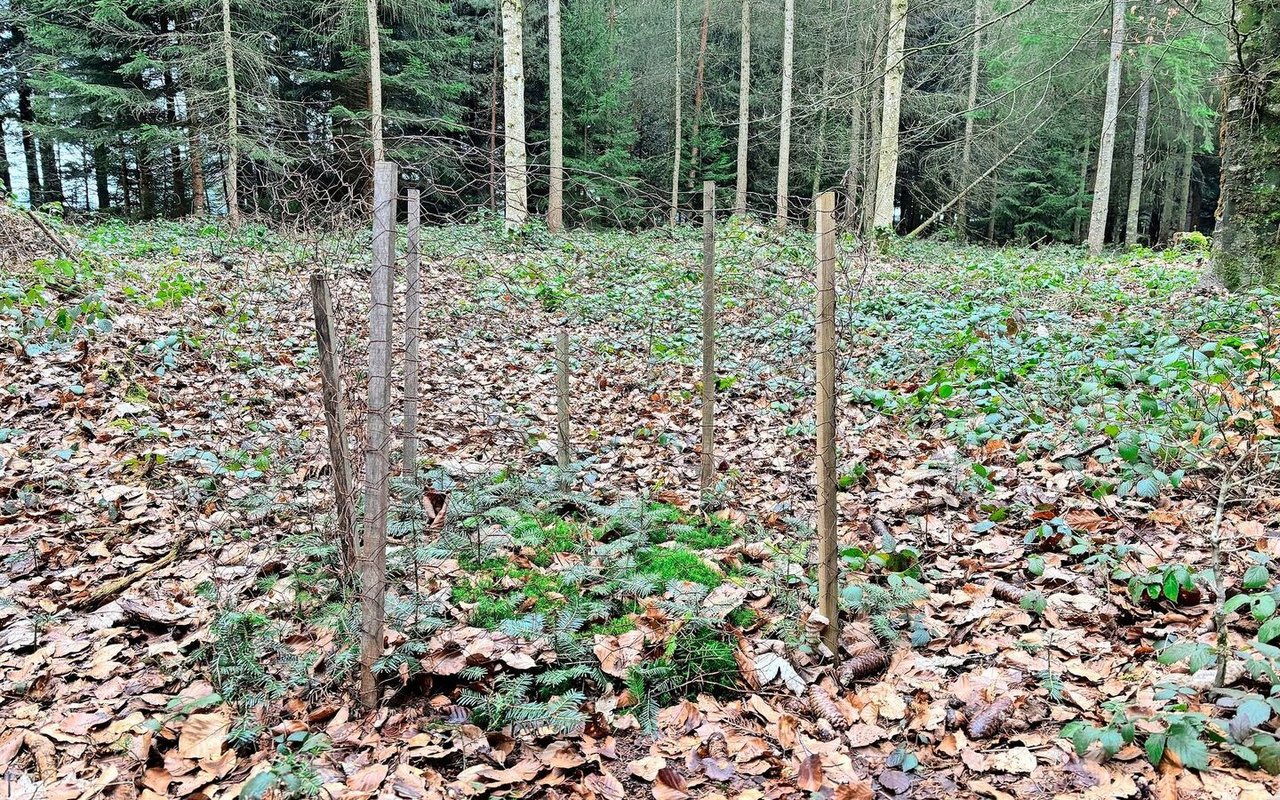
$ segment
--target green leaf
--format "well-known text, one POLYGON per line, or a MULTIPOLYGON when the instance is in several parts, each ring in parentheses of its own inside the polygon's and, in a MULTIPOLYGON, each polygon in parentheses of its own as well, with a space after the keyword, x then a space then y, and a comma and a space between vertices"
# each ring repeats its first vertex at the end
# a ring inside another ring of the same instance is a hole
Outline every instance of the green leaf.
POLYGON ((1223 607, 1224 613, 1230 614, 1236 611, 1243 606, 1251 602, 1250 596, 1243 594, 1237 594, 1226 601, 1223 607))
POLYGON ((1269 572, 1266 566, 1259 564, 1255 564, 1248 569, 1243 578, 1243 587, 1246 589, 1257 589, 1265 587, 1269 578, 1269 572))
POLYGON ((1264 701, 1258 698, 1251 698, 1240 704, 1235 715, 1250 727, 1259 727, 1270 719, 1272 712, 1271 707, 1264 701))
POLYGON ((1180 588, 1180 583, 1176 574, 1173 570, 1165 573, 1163 584, 1163 593, 1166 599, 1175 604, 1179 598, 1180 588))
POLYGON ((1252 607, 1252 614, 1257 621, 1261 622, 1269 618, 1275 613, 1277 605, 1275 597, 1269 594, 1258 596, 1254 601, 1252 607))
POLYGON ((268 792, 274 787, 277 781, 277 776, 269 770, 260 773, 249 780, 242 789, 238 797, 242 800, 260 800, 266 797, 268 792))
POLYGON ((1160 491, 1159 483, 1151 477, 1141 479, 1136 485, 1135 489, 1138 495, 1144 498, 1152 499, 1158 496, 1160 491))
POLYGON ((1119 456, 1128 463, 1132 464, 1137 463, 1140 457, 1140 448, 1138 444, 1131 442, 1120 443, 1117 449, 1119 456))
POLYGON ((1109 729, 1104 732, 1100 738, 1100 743, 1105 754, 1109 758, 1115 755, 1123 747, 1124 741, 1119 730, 1109 729))
POLYGON ((1280 617, 1273 617, 1261 625, 1256 638, 1263 643, 1268 643, 1280 636, 1280 617))
POLYGON ((1152 734, 1145 742, 1145 750, 1150 763, 1154 766, 1158 766, 1163 756, 1166 744, 1164 734, 1152 734))
POLYGON ((1200 739, 1199 733, 1189 722, 1179 721, 1170 725, 1166 733, 1166 747, 1186 769, 1205 770, 1209 767, 1209 758, 1207 745, 1200 739))

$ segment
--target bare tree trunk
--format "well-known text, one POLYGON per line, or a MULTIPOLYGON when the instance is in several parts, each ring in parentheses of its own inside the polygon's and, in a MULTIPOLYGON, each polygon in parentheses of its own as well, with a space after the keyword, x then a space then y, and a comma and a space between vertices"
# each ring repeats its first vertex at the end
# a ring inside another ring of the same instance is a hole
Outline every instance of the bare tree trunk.
POLYGON ((822 640, 835 660, 839 657, 839 623, 839 555, 837 531, 837 481, 835 408, 836 404, 835 276, 834 193, 827 192, 818 197, 816 220, 817 289, 818 295, 816 337, 816 423, 817 449, 816 458, 819 612, 828 619, 822 640))
POLYGON ((208 205, 205 184, 204 163, 204 152, 199 117, 189 95, 186 98, 186 110, 188 134, 188 160, 190 164, 192 177, 192 204, 191 208, 193 216, 202 216, 208 212, 208 205))
POLYGON ((1188 124, 1186 134, 1186 141, 1182 160, 1176 221, 1178 231, 1194 230, 1195 227, 1189 217, 1191 187, 1194 159, 1194 146, 1196 131, 1193 125, 1188 124))
POLYGON ((404 348, 404 375, 402 469, 404 475, 416 482, 417 470, 417 426, 419 395, 419 338, 421 322, 421 303, 420 190, 411 188, 407 193, 407 210, 406 223, 407 243, 405 259, 405 292, 406 302, 404 348))
MULTIPOLYGON (((859 197, 863 168, 863 138, 865 122, 863 113, 865 93, 861 85, 852 98, 850 117, 848 162, 845 177, 845 196, 843 218, 846 229, 852 231, 856 229, 855 218, 858 209, 859 197)), ((871 33, 871 27, 860 26, 852 70, 853 80, 862 81, 866 70, 866 56, 868 49, 868 38, 871 33)), ((846 0, 846 21, 848 17, 850 0, 846 0)))
POLYGON ((508 231, 521 227, 526 221, 528 209, 528 173, 525 120, 525 78, 523 68, 523 24, 524 0, 502 0, 504 81, 504 120, 505 226, 508 231))
POLYGON ((894 221, 896 179, 899 155, 899 126, 905 65, 904 47, 908 4, 907 0, 890 0, 883 103, 883 115, 877 175, 874 227, 878 229, 892 228, 894 221))
POLYGON ((795 10, 795 0, 784 0, 784 24, 780 127, 776 201, 776 222, 779 227, 785 226, 788 218, 791 126, 793 80, 795 10))
POLYGON ((701 171, 700 150, 700 124, 705 93, 705 62, 708 38, 710 7, 710 0, 704 0, 703 11, 700 29, 699 49, 696 64, 694 102, 691 136, 690 191, 692 190, 701 171))
POLYGON ((1137 244, 1139 235, 1138 229, 1142 197, 1143 182, 1145 177, 1146 138, 1149 117, 1152 74, 1150 66, 1143 68, 1140 79, 1138 106, 1135 124, 1135 134, 1133 150, 1133 159, 1130 184, 1125 233, 1125 242, 1130 245, 1137 244))
POLYGON ((1108 77, 1094 191, 1088 237, 1088 251, 1094 255, 1100 254, 1104 245, 1111 190, 1114 149, 1116 137, 1121 79, 1121 60, 1123 55, 1126 19, 1126 0, 1113 0, 1113 16, 1108 77))
POLYGON ((43 203, 60 203, 64 201, 64 190, 54 140, 48 136, 42 136, 39 140, 39 147, 43 192, 43 203))
POLYGON ((742 0, 741 9, 741 42, 737 159, 736 189, 735 193, 734 214, 745 215, 747 206, 749 123, 751 70, 751 0, 742 0))
POLYGON ((1086 138, 1082 143, 1082 150, 1079 183, 1079 194, 1077 198, 1075 214, 1073 221, 1073 241, 1079 245, 1082 239, 1084 200, 1084 196, 1088 191, 1088 169, 1090 162, 1090 143, 1086 138))
POLYGON ((874 230, 874 218, 875 198, 878 176, 882 115, 876 111, 881 107, 884 80, 881 74, 884 65, 880 58, 886 50, 886 27, 888 19, 888 4, 881 2, 876 9, 876 27, 872 46, 868 51, 872 57, 868 60, 864 76, 864 83, 869 83, 871 88, 871 99, 867 106, 869 148, 866 161, 866 180, 863 187, 862 224, 864 235, 871 235, 874 230))
POLYGON ((337 516, 339 560, 343 581, 351 580, 357 576, 358 562, 355 528, 355 501, 351 459, 347 436, 346 417, 341 386, 341 374, 335 343, 336 338, 331 297, 326 278, 320 271, 311 274, 311 286, 317 342, 322 383, 322 405, 325 417, 337 516))
MULTIPOLYGON (((974 0, 972 48, 970 68, 966 118, 960 165, 957 178, 958 185, 964 186, 971 180, 972 158, 972 147, 980 72, 981 25, 982 15, 982 0, 974 0)), ((957 223, 956 228, 961 240, 967 239, 968 229, 968 205, 966 192, 961 198, 957 206, 957 223)))
POLYGON ((820 93, 820 109, 816 135, 815 156, 811 185, 811 202, 816 216, 817 210, 816 202, 820 191, 826 156, 826 129, 829 115, 827 98, 830 87, 831 73, 830 31, 829 26, 834 4, 833 0, 828 0, 826 12, 818 32, 823 42, 822 71, 820 93))
POLYGON ((369 54, 369 81, 368 88, 370 112, 370 128, 373 163, 385 160, 385 152, 383 140, 383 107, 380 50, 380 36, 377 0, 365 0, 366 12, 367 40, 369 54))
POLYGON ((239 227, 240 219, 238 200, 238 112, 233 44, 231 25, 231 0, 221 0, 222 24, 222 44, 226 73, 227 101, 227 161, 224 173, 226 186, 226 202, 229 226, 234 229, 239 227))
POLYGON ((31 92, 24 81, 19 83, 18 96, 18 111, 28 190, 28 203, 33 209, 43 202, 43 191, 39 174, 38 151, 34 130, 35 119, 31 101, 31 92))
MULTIPOLYGON (((185 169, 183 165, 181 148, 176 139, 170 148, 170 167, 172 179, 172 189, 174 197, 173 212, 175 216, 183 216, 187 210, 185 179, 185 169)), ((172 129, 178 127, 176 78, 171 68, 165 68, 162 74, 165 105, 166 124, 172 129)))
POLYGON ((500 48, 496 42, 501 38, 500 23, 500 15, 494 14, 495 25, 494 30, 495 42, 492 60, 490 95, 490 122, 488 156, 489 176, 489 205, 491 211, 497 213, 497 147, 498 89, 500 68, 499 57, 500 48))
POLYGON ((564 117, 563 104, 560 0, 548 0, 548 13, 547 17, 548 31, 550 124, 550 179, 547 224, 550 233, 559 233, 563 226, 563 194, 564 180, 563 157, 563 123, 564 117))
POLYGON ((675 0, 675 76, 674 99, 674 146, 669 223, 673 228, 678 222, 679 194, 679 185, 681 169, 682 133, 682 30, 683 22, 682 17, 681 0, 675 0))
POLYGON ((1156 241, 1163 244, 1169 241, 1173 227, 1174 210, 1176 198, 1175 185, 1178 177, 1177 164, 1171 154, 1166 153, 1162 159, 1161 192, 1161 207, 1156 237, 1156 241))
POLYGON ((715 477, 714 431, 715 399, 717 384, 715 357, 716 302, 715 297, 715 182, 705 181, 703 187, 703 272, 702 295, 702 384, 700 490, 704 498, 712 489, 715 477))
POLYGON ((390 414, 390 391, 393 275, 392 271, 395 229, 396 165, 382 160, 374 165, 374 211, 369 346, 367 437, 365 468, 365 508, 364 533, 360 548, 360 703, 367 711, 376 706, 381 692, 373 666, 383 654, 385 612, 387 515, 389 502, 390 414))

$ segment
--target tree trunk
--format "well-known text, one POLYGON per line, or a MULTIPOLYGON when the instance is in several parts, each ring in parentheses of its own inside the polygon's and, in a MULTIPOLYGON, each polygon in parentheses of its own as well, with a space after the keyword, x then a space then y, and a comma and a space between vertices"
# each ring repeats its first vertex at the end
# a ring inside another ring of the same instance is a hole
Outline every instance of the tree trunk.
POLYGON ((1088 193, 1088 169, 1090 162, 1090 143, 1086 138, 1082 143, 1082 150, 1079 183, 1078 184, 1079 189, 1073 222, 1073 241, 1078 244, 1082 241, 1083 229, 1084 196, 1088 193))
POLYGON ((0 184, 3 188, 3 193, 6 198, 12 196, 13 190, 11 173, 7 155, 0 153, 0 184))
POLYGON ((817 199, 820 192, 826 154, 826 144, 825 137, 828 118, 828 108, 827 97, 830 89, 831 73, 830 31, 828 25, 833 9, 833 0, 828 0, 826 13, 818 32, 823 42, 822 69, 820 93, 820 109, 816 135, 815 156, 811 185, 811 201, 815 216, 817 212, 817 199))
MULTIPOLYGON (((843 218, 846 230, 854 231, 863 169, 864 97, 866 96, 860 84, 858 89, 853 93, 850 114, 848 163, 845 175, 845 192, 843 218)), ((851 72, 854 80, 861 83, 864 77, 869 34, 871 30, 868 26, 860 26, 851 72)), ((846 0, 846 21, 848 17, 850 0, 846 0)))
MULTIPOLYGON (((183 216, 187 210, 185 171, 182 161, 181 146, 175 141, 170 148, 170 166, 172 178, 172 189, 174 197, 173 209, 175 216, 183 216)), ((175 76, 170 68, 163 70, 163 88, 165 100, 166 125, 174 131, 178 126, 176 97, 177 93, 175 76)))
MULTIPOLYGON (((982 0, 974 0, 973 18, 974 22, 967 103, 967 109, 960 164, 957 177, 959 186, 967 186, 971 179, 970 175, 972 167, 972 143, 974 135, 977 100, 980 72, 980 61, 982 6, 982 0)), ((968 208, 967 194, 962 196, 957 206, 956 229, 962 241, 967 239, 968 227, 968 208)))
POLYGON ((56 149, 56 143, 50 136, 41 136, 39 140, 40 165, 42 176, 42 202, 47 203, 55 202, 60 203, 64 201, 64 191, 56 149))
POLYGON ((701 169, 700 134, 700 124, 705 93, 705 65, 708 37, 710 6, 710 0, 704 0, 703 11, 700 29, 699 49, 696 64, 694 102, 691 136, 691 154, 689 187, 692 192, 701 169))
POLYGON ((108 152, 105 144, 100 142, 93 147, 92 153, 98 211, 103 212, 109 210, 111 203, 108 169, 108 152))
POLYGON ((238 111, 233 43, 231 27, 231 0, 221 0, 222 26, 222 44, 226 74, 227 100, 227 159, 225 171, 225 198, 229 225, 232 229, 239 228, 240 216, 238 196, 238 111))
POLYGON ((563 191, 564 181, 563 158, 563 102, 560 0, 548 0, 549 97, 550 103, 550 179, 547 224, 550 232, 559 233, 563 226, 563 191))
POLYGON ((1174 211, 1176 198, 1175 191, 1176 182, 1179 175, 1176 164, 1172 155, 1166 154, 1163 160, 1163 166, 1161 180, 1161 208, 1156 236, 1156 242, 1164 244, 1169 241, 1173 227, 1174 211))
POLYGON ((751 68, 751 0, 742 0, 741 9, 741 42, 737 159, 736 186, 734 208, 734 214, 745 215, 747 206, 749 123, 751 68))
POLYGON ((1099 150, 1088 237, 1088 250, 1094 256, 1101 253, 1105 238, 1112 179, 1112 171, 1121 84, 1121 63, 1124 47, 1126 16, 1126 0, 1113 0, 1113 21, 1111 32, 1109 70, 1099 150))
POLYGON ((191 208, 193 216, 204 216, 208 211, 208 203, 206 194, 204 170, 204 150, 199 118, 189 96, 188 95, 186 108, 188 135, 188 160, 190 164, 192 179, 192 204, 191 208))
POLYGON ((1237 17, 1228 33, 1233 58, 1223 84, 1225 110, 1221 118, 1222 165, 1221 185, 1214 240, 1214 271, 1229 288, 1275 282, 1280 276, 1280 215, 1277 211, 1277 166, 1280 162, 1280 106, 1275 102, 1280 93, 1280 73, 1272 66, 1280 60, 1280 7, 1275 0, 1240 0, 1237 4, 1237 17), (1250 27, 1247 33, 1241 30, 1246 21, 1250 27))
POLYGON ((895 193, 899 151, 899 125, 905 64, 904 47, 908 0, 890 0, 883 100, 883 112, 876 189, 876 198, 873 224, 876 229, 892 228, 894 221, 895 193))
POLYGON ((1194 146, 1197 131, 1193 125, 1188 124, 1185 146, 1182 159, 1176 220, 1177 230, 1182 231, 1195 230, 1190 218, 1190 203, 1191 187, 1194 159, 1194 146))
POLYGON ((675 76, 674 99, 674 147, 669 216, 669 223, 673 228, 678 222, 679 192, 679 184, 681 169, 682 133, 682 17, 681 0, 675 0, 675 76))
POLYGON ((385 160, 385 150, 383 140, 383 109, 380 46, 380 36, 377 0, 366 0, 365 5, 369 62, 368 71, 368 90, 370 113, 370 131, 373 163, 385 160))
POLYGON ((525 124, 525 77, 523 69, 523 24, 524 0, 502 0, 504 86, 504 163, 505 185, 505 227, 509 232, 525 224, 528 211, 528 173, 525 124))
POLYGON ((866 158, 866 177, 862 194, 862 226, 864 235, 871 235, 873 231, 876 186, 878 175, 882 114, 877 111, 881 106, 883 87, 883 63, 880 58, 886 50, 885 40, 888 17, 888 4, 880 3, 876 10, 876 26, 873 44, 869 51, 873 57, 868 60, 863 82, 870 85, 871 98, 868 104, 868 152, 866 158))
POLYGON ((499 48, 497 42, 501 39, 500 20, 500 14, 495 14, 494 38, 495 42, 492 60, 490 88, 490 122, 488 155, 489 177, 489 204, 492 211, 497 213, 497 150, 498 90, 500 69, 499 48))
POLYGON ((795 0, 784 0, 784 19, 782 69, 781 108, 776 200, 776 223, 780 228, 786 225, 788 216, 791 126, 793 79, 795 11, 795 0))
POLYGON ((1152 75, 1150 67, 1143 67, 1140 79, 1138 106, 1135 124, 1135 134, 1133 150, 1133 161, 1131 174, 1125 233, 1125 244, 1133 245, 1138 243, 1139 233, 1139 221, 1142 197, 1143 182, 1145 178, 1146 138, 1149 116, 1152 75))
POLYGON ((33 208, 43 202, 43 190, 40 179, 38 159, 38 150, 33 128, 35 121, 31 101, 31 92, 24 82, 20 82, 18 92, 18 110, 28 189, 28 204, 33 208))

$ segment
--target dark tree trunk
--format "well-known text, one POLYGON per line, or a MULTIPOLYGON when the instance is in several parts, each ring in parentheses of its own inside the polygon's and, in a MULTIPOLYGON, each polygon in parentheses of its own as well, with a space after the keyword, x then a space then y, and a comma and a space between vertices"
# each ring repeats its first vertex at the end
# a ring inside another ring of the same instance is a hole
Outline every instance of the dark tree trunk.
POLYGON ((41 137, 39 141, 39 150, 42 179, 42 203, 49 203, 55 202, 60 203, 64 201, 64 193, 54 140, 48 137, 41 137))
POLYGON ((1274 282, 1280 278, 1280 74, 1272 65, 1280 59, 1280 0, 1239 0, 1236 20, 1248 20, 1251 27, 1246 37, 1238 27, 1228 32, 1233 63, 1224 82, 1224 111, 1221 124, 1221 182, 1214 240, 1214 269, 1219 278, 1230 288, 1274 282))
MULTIPOLYGON (((181 148, 176 141, 170 148, 170 165, 172 177, 173 211, 175 216, 183 216, 187 211, 185 176, 181 148)), ((171 70, 166 68, 163 74, 166 122, 169 128, 174 130, 178 128, 176 108, 176 83, 171 70)))
POLYGON ((31 103, 31 91, 24 83, 19 85, 18 96, 18 106, 22 145, 24 157, 30 205, 35 206, 43 202, 43 189, 40 181, 37 146, 33 128, 35 121, 31 103))
POLYGON ((109 187, 108 164, 108 153, 105 144, 99 143, 93 147, 93 159, 98 209, 101 212, 109 211, 111 204, 111 196, 109 187))

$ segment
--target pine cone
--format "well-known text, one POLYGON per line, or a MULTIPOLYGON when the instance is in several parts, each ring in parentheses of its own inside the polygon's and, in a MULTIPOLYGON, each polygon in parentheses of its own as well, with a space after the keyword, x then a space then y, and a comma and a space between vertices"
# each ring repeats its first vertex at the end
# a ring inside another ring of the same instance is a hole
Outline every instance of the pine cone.
POLYGON ((991 587, 991 592, 994 597, 1003 601, 1015 604, 1020 604, 1029 591, 1003 581, 995 581, 991 587))
POLYGON ((1005 725, 1007 716, 1013 705, 1013 699, 1006 695, 998 698, 990 703, 985 707, 970 715, 966 730, 971 739, 978 739, 989 738, 999 734, 1005 725))
POLYGON ((846 686, 857 680, 868 678, 881 672, 889 667, 889 659, 887 654, 879 648, 873 648, 848 658, 842 663, 839 676, 841 684, 846 686))
POLYGON ((814 685, 809 687, 809 702, 810 708, 814 714, 826 721, 836 730, 843 730, 848 728, 849 722, 841 712, 830 694, 820 686, 814 685))

